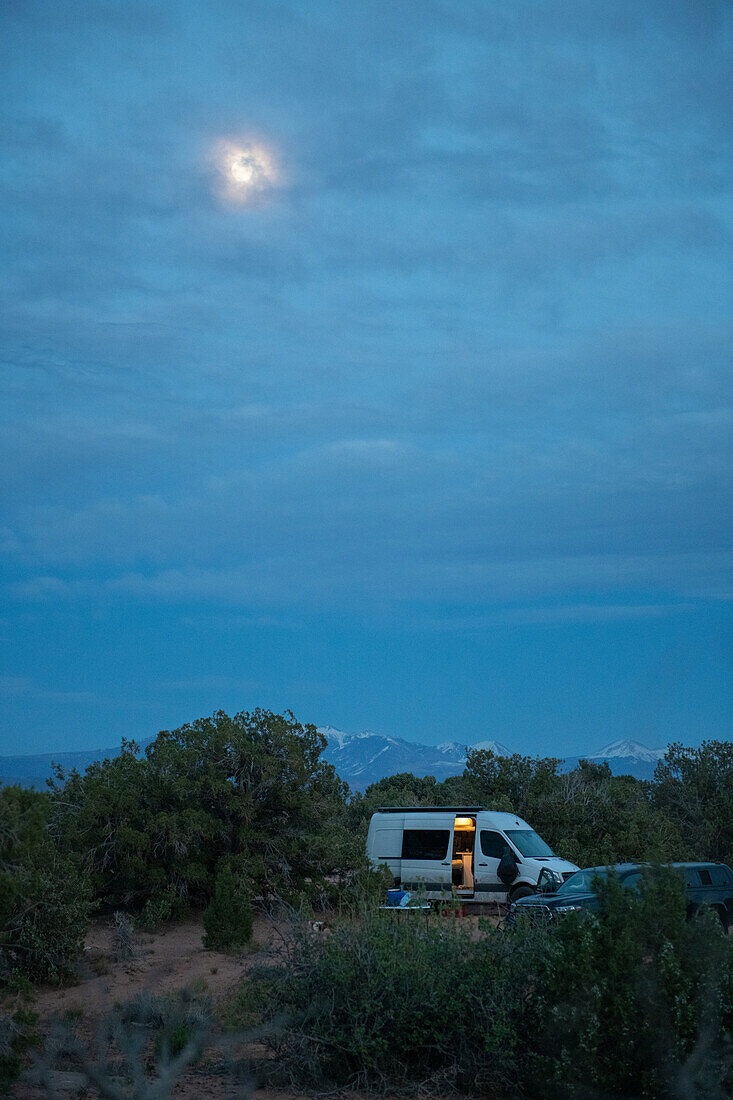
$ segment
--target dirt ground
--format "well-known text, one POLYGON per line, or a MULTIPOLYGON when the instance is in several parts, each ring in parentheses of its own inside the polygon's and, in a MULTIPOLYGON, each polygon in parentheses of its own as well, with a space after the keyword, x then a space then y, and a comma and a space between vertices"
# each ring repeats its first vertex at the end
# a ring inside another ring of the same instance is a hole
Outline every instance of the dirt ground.
POLYGON ((114 935, 110 921, 101 921, 92 926, 86 940, 86 947, 81 966, 82 978, 78 985, 66 989, 42 988, 37 995, 35 1008, 44 1021, 51 1016, 81 1011, 86 1018, 96 1023, 117 1004, 124 1003, 143 990, 165 995, 193 986, 217 999, 231 991, 256 961, 261 962, 274 942, 279 939, 280 929, 272 922, 260 917, 255 919, 252 949, 238 956, 205 949, 202 942, 203 928, 200 920, 192 919, 168 926, 153 934, 139 933, 134 934, 134 958, 128 962, 114 963, 114 935))
MULTIPOLYGON (((122 962, 115 961, 115 940, 112 922, 108 919, 93 923, 87 936, 78 984, 61 989, 41 986, 36 989, 33 1010, 39 1014, 38 1030, 45 1035, 56 1018, 73 1019, 76 1032, 84 1042, 91 1044, 100 1023, 110 1011, 144 991, 158 995, 175 993, 191 989, 219 1004, 232 993, 252 967, 265 961, 282 942, 283 927, 265 917, 256 917, 251 947, 238 955, 203 949, 201 919, 190 919, 170 925, 155 933, 134 933, 132 959, 122 962)), ((232 1090, 232 1082, 224 1075, 194 1068, 183 1073, 173 1094, 176 1100, 193 1100, 197 1097, 225 1097, 243 1094, 232 1090)), ((60 1072, 54 1075, 54 1086, 61 1097, 81 1096, 79 1074, 60 1072)), ((48 1100, 49 1094, 46 1089, 19 1082, 11 1093, 12 1100, 48 1100)), ((255 1100, 289 1100, 287 1094, 269 1090, 254 1090, 255 1100)), ((91 1100, 98 1095, 93 1089, 83 1094, 91 1100)))
MULTIPOLYGON (((56 1019, 71 1020, 78 1037, 91 1048, 101 1021, 117 1006, 127 1003, 144 990, 157 995, 181 992, 188 989, 210 998, 215 1006, 224 1003, 255 965, 261 965, 278 952, 287 936, 287 926, 260 915, 255 917, 252 944, 239 955, 203 949, 203 927, 200 917, 169 925, 154 933, 134 933, 132 944, 135 956, 126 962, 115 961, 115 935, 111 919, 95 921, 88 933, 77 984, 62 989, 42 986, 36 989, 33 1010, 39 1014, 38 1031, 45 1037, 56 1019)), ((221 1056, 213 1050, 204 1054, 196 1066, 183 1072, 172 1094, 174 1100, 190 1100, 252 1096, 253 1100, 295 1100, 296 1094, 270 1089, 248 1090, 221 1071, 221 1056)), ((52 1079, 56 1097, 95 1100, 99 1095, 95 1089, 80 1091, 83 1080, 79 1073, 55 1071, 52 1079)), ((48 1100, 52 1094, 45 1088, 20 1081, 10 1094, 13 1100, 48 1100)), ((478 918, 463 918, 472 936, 478 936, 478 918)), ((313 935, 328 935, 328 926, 314 929, 313 935)), ((363 1100, 354 1093, 342 1100, 363 1100)), ((301 1092, 297 1100, 305 1100, 301 1092)))

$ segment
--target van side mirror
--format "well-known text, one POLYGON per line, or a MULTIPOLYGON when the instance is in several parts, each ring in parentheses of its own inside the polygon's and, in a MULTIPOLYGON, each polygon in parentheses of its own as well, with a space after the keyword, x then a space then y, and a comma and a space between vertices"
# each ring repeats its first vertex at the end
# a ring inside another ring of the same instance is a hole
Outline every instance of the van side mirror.
POLYGON ((548 868, 542 868, 538 878, 537 887, 537 893, 548 894, 557 892, 563 883, 561 875, 557 872, 548 868))

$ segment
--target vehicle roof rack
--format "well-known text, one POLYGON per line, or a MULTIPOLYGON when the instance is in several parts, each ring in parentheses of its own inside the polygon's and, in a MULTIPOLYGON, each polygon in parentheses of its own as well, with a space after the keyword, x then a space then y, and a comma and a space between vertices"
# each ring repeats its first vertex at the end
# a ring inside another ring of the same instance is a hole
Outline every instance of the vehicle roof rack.
POLYGON ((381 807, 377 807, 377 812, 389 813, 394 812, 442 812, 473 813, 486 810, 486 807, 480 806, 413 806, 381 807))

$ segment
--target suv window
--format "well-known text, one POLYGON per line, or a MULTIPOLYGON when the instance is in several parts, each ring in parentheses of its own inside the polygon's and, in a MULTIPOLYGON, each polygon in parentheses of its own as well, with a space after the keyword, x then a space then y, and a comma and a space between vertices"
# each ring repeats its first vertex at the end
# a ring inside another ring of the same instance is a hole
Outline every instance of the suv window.
POLYGON ((702 885, 711 885, 712 883, 710 871, 706 869, 698 869, 698 871, 702 885))
POLYGON ((405 829, 403 834, 402 853, 402 859, 423 860, 442 860, 446 858, 450 834, 450 830, 409 830, 405 829))
POLYGON ((481 853, 487 857, 501 859, 505 851, 509 846, 505 838, 498 832, 482 830, 480 834, 481 853))

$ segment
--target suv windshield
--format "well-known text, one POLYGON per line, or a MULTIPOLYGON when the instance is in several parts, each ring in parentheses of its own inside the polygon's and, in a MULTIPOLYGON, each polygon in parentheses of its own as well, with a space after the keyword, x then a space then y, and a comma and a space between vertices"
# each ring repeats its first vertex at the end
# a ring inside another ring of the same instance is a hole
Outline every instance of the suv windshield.
POLYGON ((608 873, 606 868, 589 868, 591 869, 581 870, 571 875, 557 892, 560 894, 576 894, 593 892, 593 885, 595 880, 599 878, 606 878, 608 873))
POLYGON ((539 835, 531 829, 506 830, 505 834, 516 847, 522 856, 530 858, 537 857, 553 857, 554 853, 539 835))

